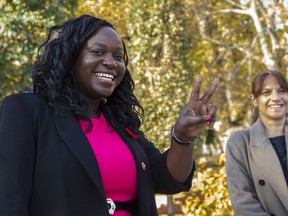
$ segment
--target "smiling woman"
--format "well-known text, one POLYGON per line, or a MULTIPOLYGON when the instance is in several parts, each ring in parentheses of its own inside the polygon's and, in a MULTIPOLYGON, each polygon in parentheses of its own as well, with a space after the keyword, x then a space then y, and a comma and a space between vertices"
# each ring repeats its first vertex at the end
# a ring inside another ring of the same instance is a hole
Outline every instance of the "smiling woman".
MULTIPOLYGON (((270 75, 265 78, 261 84, 255 80, 254 85, 261 85, 262 89, 258 87, 259 94, 256 90, 252 96, 252 100, 254 107, 257 107, 262 121, 265 125, 270 126, 270 121, 276 121, 277 124, 279 120, 285 121, 285 117, 287 108, 288 98, 288 90, 287 85, 284 80, 274 76, 270 75)), ((277 130, 276 135, 273 129, 275 127, 268 127, 267 130, 268 136, 275 136, 284 134, 284 130, 277 130), (271 135, 269 134, 272 128, 271 135)))
POLYGON ((244 130, 238 131, 231 135, 227 142, 227 162, 226 160, 227 171, 228 187, 235 215, 251 215, 255 214, 264 215, 288 215, 288 170, 287 165, 288 123, 286 117, 288 106, 288 84, 286 79, 280 72, 268 70, 261 73, 256 76, 252 84, 252 102, 255 108, 259 109, 259 119, 249 128, 244 130))
POLYGON ((110 22, 87 15, 83 15, 50 29, 47 40, 40 48, 45 49, 32 68, 33 92, 19 93, 6 97, 0 109, 0 215, 11 216, 130 216, 158 216, 154 193, 170 194, 187 191, 191 188, 194 171, 193 154, 195 137, 208 125, 212 127, 216 118, 216 106, 208 103, 216 90, 219 80, 215 79, 211 86, 207 89, 202 97, 199 94, 201 86, 202 76, 198 75, 189 100, 175 123, 169 149, 162 153, 148 140, 140 129, 144 116, 143 108, 133 92, 134 83, 127 66, 128 58, 124 43, 110 22))

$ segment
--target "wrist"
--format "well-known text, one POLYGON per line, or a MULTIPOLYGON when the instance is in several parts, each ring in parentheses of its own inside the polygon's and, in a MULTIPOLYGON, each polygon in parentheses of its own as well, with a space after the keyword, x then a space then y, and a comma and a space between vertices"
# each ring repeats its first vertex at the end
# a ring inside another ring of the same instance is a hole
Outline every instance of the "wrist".
POLYGON ((177 137, 175 134, 175 127, 173 126, 171 130, 171 136, 172 138, 177 144, 182 145, 189 145, 193 143, 196 139, 197 137, 195 136, 191 138, 193 139, 189 140, 182 140, 182 139, 177 137))

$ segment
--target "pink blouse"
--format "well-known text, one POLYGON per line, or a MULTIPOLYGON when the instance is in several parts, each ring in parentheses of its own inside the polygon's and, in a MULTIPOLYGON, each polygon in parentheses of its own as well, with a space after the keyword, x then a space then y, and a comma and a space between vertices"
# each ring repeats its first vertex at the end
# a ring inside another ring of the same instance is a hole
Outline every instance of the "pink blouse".
MULTIPOLYGON (((132 154, 128 146, 124 142, 118 134, 114 131, 110 125, 106 120, 102 113, 99 118, 100 119, 92 118, 93 127, 91 131, 87 133, 85 133, 88 139, 93 150, 98 163, 100 168, 101 174, 102 179, 107 198, 110 198, 115 201, 128 201, 136 199, 138 196, 138 190, 136 168, 135 162, 132 154)), ((115 211, 114 216, 132 216, 132 213, 122 210, 118 210, 120 211, 115 211)), ((84 132, 86 131, 88 125, 86 121, 82 120, 79 120, 81 126, 84 132)))

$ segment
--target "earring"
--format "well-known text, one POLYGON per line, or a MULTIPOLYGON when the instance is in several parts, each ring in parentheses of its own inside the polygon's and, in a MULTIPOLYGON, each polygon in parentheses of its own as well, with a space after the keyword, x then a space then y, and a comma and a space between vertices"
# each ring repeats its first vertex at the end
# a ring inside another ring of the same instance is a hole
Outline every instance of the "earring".
POLYGON ((103 97, 101 98, 104 104, 108 103, 107 102, 107 98, 103 97))

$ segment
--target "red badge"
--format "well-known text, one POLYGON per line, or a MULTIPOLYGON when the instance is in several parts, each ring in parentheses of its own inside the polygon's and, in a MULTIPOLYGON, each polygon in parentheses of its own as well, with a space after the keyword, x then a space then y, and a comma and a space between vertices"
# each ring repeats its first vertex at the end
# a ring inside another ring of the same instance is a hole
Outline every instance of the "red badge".
POLYGON ((134 139, 138 140, 138 136, 126 127, 125 129, 127 133, 128 132, 134 139))

